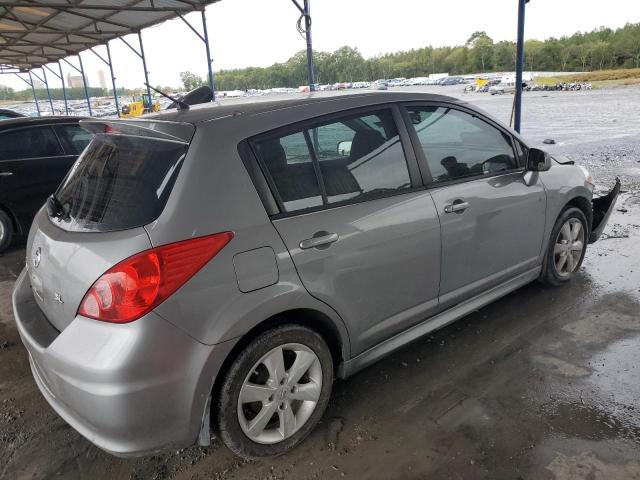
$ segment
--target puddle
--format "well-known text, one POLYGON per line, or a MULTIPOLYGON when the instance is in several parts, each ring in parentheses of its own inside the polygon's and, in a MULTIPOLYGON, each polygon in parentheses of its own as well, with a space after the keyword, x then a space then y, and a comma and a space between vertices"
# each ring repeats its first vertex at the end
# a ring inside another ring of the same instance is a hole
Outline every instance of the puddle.
POLYGON ((640 444, 640 426, 634 422, 628 422, 629 416, 611 414, 600 406, 589 405, 578 402, 560 402, 543 406, 543 416, 552 434, 559 435, 563 437, 574 437, 590 441, 609 440, 620 438, 626 438, 640 444))
POLYGON ((572 398, 558 398, 541 406, 542 417, 552 433, 567 438, 575 438, 594 441, 620 439, 628 439, 640 445, 640 363, 637 358, 640 347, 640 336, 635 335, 615 342, 592 358, 589 363, 592 373, 579 387, 574 386, 576 393, 572 394, 572 398))
MULTIPOLYGON (((622 405, 628 408, 619 413, 628 412, 629 420, 635 420, 636 425, 640 425, 640 335, 615 342, 590 361, 593 372, 588 381, 598 387, 600 391, 606 394, 612 405, 622 405)), ((640 314, 636 320, 640 327, 640 314)))

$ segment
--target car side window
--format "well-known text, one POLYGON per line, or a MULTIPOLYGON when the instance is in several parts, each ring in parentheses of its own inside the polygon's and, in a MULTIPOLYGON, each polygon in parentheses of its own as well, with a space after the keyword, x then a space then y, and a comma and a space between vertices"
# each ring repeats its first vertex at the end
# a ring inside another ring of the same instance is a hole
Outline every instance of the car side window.
POLYGON ((346 116, 335 121, 317 124, 294 134, 255 142, 256 149, 273 180, 286 212, 349 201, 359 201, 391 195, 411 188, 408 166, 392 114, 389 109, 370 113, 346 116))
POLYGON ((70 149, 70 154, 79 155, 91 141, 93 137, 93 135, 76 124, 68 124, 66 125, 62 125, 56 126, 56 131, 68 140, 68 145, 70 149))
POLYGON ((433 107, 412 107, 408 109, 409 118, 415 129, 429 167, 434 183, 457 180, 462 178, 489 175, 518 168, 512 144, 509 136, 476 116, 452 108, 431 106, 433 107))
POLYGON ((57 137, 50 126, 42 126, 40 127, 32 127, 0 133, 0 160, 23 159, 62 156, 63 152, 57 137))
POLYGON ((286 136, 264 140, 256 143, 256 150, 270 174, 283 206, 287 212, 306 209, 321 206, 323 202, 320 188, 305 137, 304 132, 298 132, 286 136))

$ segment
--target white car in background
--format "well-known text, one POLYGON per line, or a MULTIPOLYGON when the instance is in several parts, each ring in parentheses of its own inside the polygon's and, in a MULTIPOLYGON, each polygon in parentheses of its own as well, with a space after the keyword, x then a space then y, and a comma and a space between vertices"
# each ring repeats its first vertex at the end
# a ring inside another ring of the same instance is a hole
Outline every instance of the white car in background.
POLYGON ((509 93, 513 93, 516 89, 516 85, 515 81, 510 80, 512 81, 502 82, 489 88, 489 93, 492 95, 509 93))

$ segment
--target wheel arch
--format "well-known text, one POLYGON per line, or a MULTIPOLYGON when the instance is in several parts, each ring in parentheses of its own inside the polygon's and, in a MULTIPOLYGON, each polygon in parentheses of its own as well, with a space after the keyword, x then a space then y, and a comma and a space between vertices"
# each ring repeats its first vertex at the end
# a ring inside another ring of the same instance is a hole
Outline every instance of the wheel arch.
MULTIPOLYGON (((331 353, 336 371, 339 364, 344 361, 348 360, 349 346, 345 343, 349 340, 344 338, 335 322, 326 314, 318 310, 310 308, 295 308, 278 313, 267 318, 253 327, 241 337, 237 341, 227 355, 217 373, 210 393, 213 400, 218 397, 224 380, 233 362, 244 348, 254 339, 262 333, 281 325, 299 325, 307 327, 321 335, 327 344, 331 353)), ((215 402, 211 401, 211 422, 215 417, 215 402)))
POLYGON ((582 211, 586 218, 587 219, 589 231, 591 231, 593 223, 593 211, 591 202, 586 198, 582 196, 575 196, 566 203, 565 208, 561 211, 559 215, 567 209, 573 207, 577 208, 582 211))
POLYGON ((310 308, 295 308, 278 313, 267 318, 253 327, 239 338, 225 359, 215 379, 212 394, 216 394, 222 380, 226 374, 230 366, 241 350, 260 334, 278 326, 288 324, 299 325, 307 327, 321 335, 329 347, 335 366, 348 359, 349 348, 334 321, 324 313, 318 310, 310 308))

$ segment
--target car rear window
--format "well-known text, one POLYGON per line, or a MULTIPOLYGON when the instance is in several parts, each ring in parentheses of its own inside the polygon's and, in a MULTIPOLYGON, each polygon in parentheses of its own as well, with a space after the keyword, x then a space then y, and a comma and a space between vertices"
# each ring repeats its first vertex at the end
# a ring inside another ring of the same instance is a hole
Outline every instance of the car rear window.
POLYGON ((52 220, 63 229, 74 231, 117 231, 143 226, 155 220, 163 209, 177 177, 188 147, 183 143, 139 136, 98 134, 84 151, 72 168, 55 195, 61 211, 52 220))

